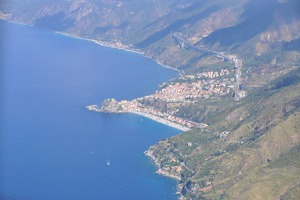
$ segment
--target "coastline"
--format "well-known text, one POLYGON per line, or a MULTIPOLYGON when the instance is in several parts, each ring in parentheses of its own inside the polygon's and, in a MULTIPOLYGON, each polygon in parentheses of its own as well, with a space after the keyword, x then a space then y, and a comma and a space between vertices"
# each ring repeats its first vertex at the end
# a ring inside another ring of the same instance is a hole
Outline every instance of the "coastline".
MULTIPOLYGON (((130 48, 130 46, 125 45, 119 42, 118 43, 106 42, 100 40, 84 37, 69 33, 57 31, 53 31, 49 30, 51 32, 61 35, 73 38, 87 41, 92 42, 96 44, 104 47, 122 50, 133 53, 136 53, 141 55, 152 60, 162 67, 177 71, 179 74, 180 76, 181 72, 179 69, 169 66, 154 58, 149 56, 146 56, 144 51, 139 49, 130 48)), ((11 23, 28 26, 34 27, 34 25, 10 20, 4 17, 0 17, 0 20, 7 21, 5 22, 11 23)))
POLYGON ((162 118, 160 117, 155 116, 147 113, 137 112, 129 112, 127 113, 131 113, 139 115, 150 119, 160 123, 177 129, 183 131, 189 131, 190 129, 188 128, 173 122, 162 118))
POLYGON ((178 200, 185 200, 187 199, 183 196, 182 191, 183 184, 179 182, 182 180, 180 175, 173 174, 168 171, 163 169, 161 166, 161 162, 160 158, 159 158, 154 155, 155 145, 154 145, 150 147, 144 152, 144 153, 156 167, 157 168, 155 173, 165 177, 173 179, 177 181, 177 190, 176 194, 179 195, 178 200))
MULTIPOLYGON (((70 37, 82 40, 89 41, 104 47, 112 48, 126 51, 139 54, 144 55, 144 52, 138 49, 132 49, 127 46, 117 46, 112 43, 106 42, 99 40, 88 38, 83 37, 75 35, 69 33, 61 32, 54 31, 54 33, 69 37, 70 37)), ((119 43, 119 45, 124 45, 120 43, 119 43)))
POLYGON ((117 43, 105 42, 100 40, 83 37, 75 35, 69 33, 61 32, 54 31, 54 33, 59 34, 65 36, 74 38, 87 41, 92 42, 96 44, 104 47, 116 49, 123 50, 128 52, 135 53, 142 55, 146 58, 148 58, 152 60, 162 67, 177 71, 179 74, 180 76, 181 72, 179 69, 167 65, 162 63, 162 62, 149 56, 146 56, 144 51, 139 49, 130 48, 130 47, 119 42, 117 43))
MULTIPOLYGON (((136 49, 132 49, 128 48, 115 46, 116 45, 112 43, 108 43, 101 41, 100 41, 93 39, 85 38, 78 36, 66 33, 61 32, 49 31, 52 32, 69 37, 75 38, 77 39, 89 41, 102 46, 126 51, 143 55, 145 57, 153 60, 161 66, 167 68, 178 71, 180 74, 180 70, 177 69, 163 64, 159 61, 153 58, 145 56, 144 52, 140 50, 136 49)), ((186 131, 191 130, 188 128, 180 125, 171 121, 146 113, 138 112, 129 112, 125 111, 127 112, 118 112, 121 113, 130 113, 142 116, 148 118, 157 122, 177 129, 182 131, 186 131)), ((157 168, 157 169, 156 173, 166 177, 172 178, 178 181, 180 180, 180 177, 172 175, 166 171, 162 170, 159 165, 155 162, 155 157, 154 155, 150 156, 146 152, 145 155, 151 158, 154 162, 157 168)), ((12 23, 29 26, 34 26, 30 24, 29 24, 11 21, 7 19, 0 19, 11 23, 12 23)))
MULTIPOLYGON (((142 112, 130 111, 117 111, 115 112, 107 112, 110 113, 130 113, 142 116, 150 119, 157 122, 182 131, 187 131, 192 130, 189 128, 176 123, 160 117, 147 113, 142 112)), ((102 110, 96 105, 90 105, 85 107, 90 111, 101 112, 106 112, 102 110)))
POLYGON ((159 163, 156 158, 153 154, 153 152, 148 149, 148 150, 143 153, 150 158, 157 168, 156 174, 159 174, 166 177, 176 179, 174 180, 180 181, 181 179, 181 177, 174 175, 168 172, 161 169, 159 163))
MULTIPOLYGON (((69 55, 76 55, 77 50, 73 48, 72 51, 65 52, 64 46, 60 46, 66 42, 71 44, 75 43, 87 49, 87 52, 95 53, 96 56, 92 63, 86 66, 84 60, 78 59, 78 67, 73 77, 74 67, 68 63, 68 59, 64 59, 63 66, 59 62, 55 62, 57 68, 53 68, 52 62, 46 62, 42 69, 50 69, 50 73, 55 73, 61 69, 64 69, 65 74, 73 74, 65 78, 57 77, 43 80, 40 84, 47 85, 52 88, 59 88, 53 92, 59 97, 63 97, 66 101, 61 101, 61 98, 51 98, 49 99, 47 95, 42 97, 48 101, 45 111, 49 108, 53 108, 53 113, 57 116, 64 116, 62 121, 50 117, 51 123, 43 123, 47 119, 37 115, 33 116, 41 122, 46 131, 52 131, 51 127, 53 124, 60 128, 53 130, 59 133, 63 130, 67 134, 56 134, 58 139, 54 141, 52 146, 57 151, 61 158, 68 158, 70 153, 75 152, 75 159, 79 161, 85 160, 87 164, 79 170, 88 172, 87 182, 91 178, 98 178, 90 185, 94 186, 85 193, 88 198, 99 197, 108 198, 112 197, 111 192, 116 192, 120 187, 123 193, 127 196, 135 198, 136 194, 132 193, 132 187, 141 182, 139 179, 132 181, 132 177, 142 177, 145 187, 141 189, 142 193, 145 198, 150 200, 153 196, 157 198, 164 197, 171 200, 178 199, 175 195, 177 182, 157 174, 155 174, 156 167, 147 159, 143 153, 150 145, 161 139, 173 136, 181 131, 160 125, 143 117, 125 114, 121 114, 116 118, 112 117, 116 114, 104 116, 99 113, 92 113, 86 110, 82 97, 87 101, 98 98, 90 97, 90 91, 100 91, 100 98, 113 95, 123 90, 118 88, 116 91, 107 89, 110 84, 114 84, 117 80, 111 79, 104 84, 99 75, 102 71, 97 61, 97 54, 99 54, 99 47, 91 43, 81 42, 57 35, 38 30, 34 28, 10 24, 6 24, 8 30, 18 31, 11 37, 12 44, 28 45, 32 45, 30 51, 15 51, 13 52, 22 53, 23 58, 31 58, 31 52, 44 52, 43 57, 47 56, 49 51, 45 52, 43 46, 50 44, 51 48, 50 52, 56 52, 56 56, 51 60, 63 57, 68 58, 69 55), (61 82, 62 84, 82 79, 87 70, 94 73, 88 73, 91 77, 80 82, 80 87, 73 87, 66 93, 61 93, 61 84, 51 85, 52 81, 61 82), (121 177, 125 182, 129 181, 131 185, 122 186, 114 188, 114 181, 108 186, 104 180, 120 180, 117 172, 114 177, 104 176, 108 173, 113 171, 120 172, 124 171, 128 171, 125 175, 121 177), (77 140, 67 140, 68 144, 64 146, 66 150, 59 154, 61 144, 69 132, 75 136, 77 140), (101 190, 92 190, 100 185, 106 191, 108 191, 106 196, 101 190), (79 144, 83 151, 80 155, 76 155, 79 144), (132 126, 126 126, 135 121, 136 124, 132 126), (117 120, 120 126, 116 126, 115 122, 112 122, 117 120), (110 166, 107 165, 107 160, 110 160, 110 166), (31 35, 34 39, 27 39, 31 35), (162 186, 166 190, 159 190, 162 186), (139 122, 142 117, 144 122, 139 122), (94 68, 98 66, 98 70, 94 70, 94 68), (90 84, 90 80, 96 80, 90 84), (60 106, 56 107, 56 101, 60 106), (159 134, 152 134, 155 132, 159 134)), ((81 177, 82 173, 78 174, 78 167, 69 168, 61 165, 59 169, 63 171, 70 177, 81 177)), ((45 73, 38 73, 25 69, 21 71, 28 72, 24 74, 28 83, 36 84, 34 77, 39 74, 42 78, 45 73)), ((61 185, 66 185, 67 180, 58 180, 51 176, 49 180, 49 185, 59 189, 61 185)), ((34 106, 40 104, 42 108, 44 102, 34 98, 34 95, 30 95, 26 100, 32 99, 27 106, 39 109, 34 106)), ((38 153, 33 157, 33 162, 37 161, 48 162, 43 155, 32 149, 28 149, 38 153)), ((28 177, 36 176, 34 170, 39 169, 38 162, 36 166, 30 166, 28 177)), ((16 109, 8 110, 8 113, 18 113, 18 109, 12 102, 9 106, 16 109)), ((44 59, 39 59, 35 66, 30 66, 28 69, 34 69, 44 62, 44 59)), ((22 67, 23 62, 19 62, 11 68, 15 71, 22 67)), ((103 47, 100 53, 107 51, 113 55, 118 52, 103 47)), ((124 56, 133 59, 138 55, 125 52, 124 56)), ((39 94, 38 91, 43 91, 43 87, 35 87, 32 94, 39 94)), ((76 199, 76 187, 69 185, 68 189, 74 191, 73 195, 76 199)), ((158 67, 152 62, 153 69, 147 69, 146 72, 156 72, 155 67, 158 67)), ((44 134, 45 138, 42 142, 47 142, 47 137, 53 139, 52 134, 44 134)), ((104 74, 109 76, 109 72, 115 73, 114 66, 104 74)), ((33 180, 32 185, 38 187, 38 182, 33 180)), ((22 115, 21 120, 26 121, 27 115, 22 115)), ((26 127, 30 136, 35 136, 30 133, 30 127, 26 127)), ((64 159, 60 159, 56 164, 60 162, 65 165, 64 159)), ((56 196, 64 196, 64 192, 56 194, 56 196)), ((135 86, 134 82, 125 85, 128 86, 135 86)), ((25 142, 32 143, 29 136, 25 142)), ((43 177, 39 175, 39 180, 43 181, 43 177)), ((163 71, 169 72, 161 68, 158 72, 163 71)), ((117 194, 121 199, 123 194, 117 194)), ((56 198, 49 194, 49 198, 56 198)), ((21 49, 18 46, 12 46, 15 48, 21 49)), ((43 196, 42 192, 36 195, 43 196)), ((9 56, 13 60, 15 56, 9 56)), ((148 64, 149 60, 143 60, 148 64)), ((139 91, 140 86, 135 87, 139 91)), ((79 184, 84 186, 85 182, 79 184)), ((32 61, 28 59, 28 64, 32 61)), ((174 72, 172 76, 177 76, 174 72)), ((22 101, 25 106, 26 101, 22 101)), ((25 81, 21 78, 20 82, 25 81)), ((22 87, 19 88, 22 93, 22 87)))

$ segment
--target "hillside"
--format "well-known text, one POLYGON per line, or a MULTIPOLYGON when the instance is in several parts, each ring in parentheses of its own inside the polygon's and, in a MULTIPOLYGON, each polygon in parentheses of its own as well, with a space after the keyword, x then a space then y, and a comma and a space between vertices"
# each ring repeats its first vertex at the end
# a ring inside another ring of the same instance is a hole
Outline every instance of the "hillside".
POLYGON ((181 199, 300 199, 300 193, 300 135, 299 131, 300 109, 300 1, 296 0, 145 0, 47 0, 14 0, 10 1, 0 0, 0 18, 14 22, 27 24, 62 33, 95 40, 111 47, 136 50, 163 64, 177 69, 181 72, 181 76, 161 85, 161 89, 153 94, 130 101, 112 102, 125 111, 132 111, 132 106, 138 111, 147 111, 154 115, 166 117, 176 123, 181 120, 182 125, 192 124, 192 130, 162 141, 150 147, 146 154, 153 158, 158 167, 159 173, 178 179, 181 199))
POLYGON ((215 51, 224 51, 231 54, 237 54, 245 60, 248 67, 260 67, 260 63, 285 67, 281 65, 288 60, 291 66, 300 59, 295 57, 295 51, 289 47, 289 54, 283 46, 288 46, 299 38, 300 20, 299 1, 295 0, 250 0, 234 1, 212 0, 169 0, 165 1, 153 0, 136 0, 130 1, 122 0, 118 1, 110 0, 84 0, 66 1, 51 0, 47 1, 39 0, 31 1, 27 0, 23 1, 17 0, 10 1, 0 0, 0 13, 2 17, 15 22, 29 24, 48 29, 109 42, 113 44, 121 43, 132 48, 137 48, 144 51, 146 55, 158 60, 167 65, 185 70, 188 73, 194 73, 206 66, 213 67, 224 64, 209 54, 196 52, 192 50, 180 48, 176 42, 171 36, 172 33, 180 33, 192 44, 199 46, 204 46, 215 51))
POLYGON ((196 129, 160 142, 149 149, 147 153, 152 155, 163 172, 175 176, 181 177, 181 190, 185 197, 197 199, 275 199, 281 197, 295 196, 299 198, 300 164, 300 159, 299 155, 300 141, 299 123, 300 119, 300 70, 296 69, 289 74, 274 81, 251 94, 238 104, 231 105, 225 110, 208 119, 209 127, 202 129, 196 129))

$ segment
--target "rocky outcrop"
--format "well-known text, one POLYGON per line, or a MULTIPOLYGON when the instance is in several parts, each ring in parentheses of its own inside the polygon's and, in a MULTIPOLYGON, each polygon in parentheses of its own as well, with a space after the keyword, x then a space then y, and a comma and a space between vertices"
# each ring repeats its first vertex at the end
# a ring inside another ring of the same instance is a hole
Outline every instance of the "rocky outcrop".
POLYGON ((104 112, 118 112, 122 111, 122 107, 119 105, 118 101, 117 101, 113 98, 109 99, 108 99, 103 102, 100 108, 101 111, 104 112))
MULTIPOLYGON (((155 164, 157 167, 158 168, 156 173, 168 177, 173 178, 179 181, 181 181, 181 173, 183 170, 183 169, 180 162, 172 155, 170 154, 164 154, 163 149, 159 148, 161 147, 157 145, 152 145, 148 150, 144 152, 155 164)), ((161 141, 160 144, 162 143, 161 141)))

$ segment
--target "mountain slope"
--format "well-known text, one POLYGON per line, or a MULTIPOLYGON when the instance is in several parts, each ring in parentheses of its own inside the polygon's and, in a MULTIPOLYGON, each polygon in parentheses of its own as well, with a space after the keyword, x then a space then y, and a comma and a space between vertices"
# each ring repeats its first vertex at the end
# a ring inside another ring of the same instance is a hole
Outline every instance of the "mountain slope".
POLYGON ((222 85, 230 92, 223 96, 205 95, 205 98, 192 98, 180 103, 176 102, 167 103, 162 101, 146 102, 148 106, 158 107, 162 110, 172 110, 176 116, 200 123, 208 124, 208 128, 195 128, 190 131, 162 141, 151 147, 147 152, 155 161, 159 168, 159 172, 180 180, 179 188, 183 199, 299 199, 300 165, 299 151, 300 141, 299 125, 300 117, 300 53, 299 49, 300 25, 300 0, 142 0, 76 0, 72 1, 68 0, 10 0, 12 1, 0 0, 0 17, 15 22, 28 24, 51 30, 100 41, 111 46, 138 50, 148 56, 164 64, 180 70, 182 76, 172 82, 163 85, 167 87, 184 83, 192 89, 201 86, 201 92, 209 93, 222 85), (201 75, 228 70, 228 76, 208 78, 201 75), (246 97, 237 101, 233 100, 238 90, 245 91, 246 97), (237 59, 242 63, 238 68, 237 59))
POLYGON ((232 106, 220 113, 212 116, 210 126, 204 129, 196 129, 161 142, 151 147, 149 151, 156 159, 161 169, 165 170, 167 174, 181 176, 182 192, 186 197, 193 199, 266 199, 272 199, 294 194, 299 186, 300 176, 300 159, 299 155, 300 141, 300 69, 298 68, 285 76, 278 79, 256 91, 244 99, 244 101, 232 106), (189 168, 182 168, 183 162, 189 168))
MULTIPOLYGON (((282 50, 281 46, 299 38, 300 20, 299 1, 295 0, 282 1, 272 0, 245 0, 239 1, 231 0, 227 1, 221 0, 215 0, 211 1, 205 0, 198 1, 194 0, 174 0, 160 1, 156 0, 112 1, 103 0, 65 1, 52 0, 48 1, 37 0, 33 1, 24 1, 16 0, 10 1, 0 0, 1 16, 13 21, 29 24, 49 29, 114 43, 119 42, 145 51, 147 55, 173 67, 186 68, 188 73, 192 73, 194 68, 200 68, 204 65, 212 66, 214 62, 211 56, 188 50, 181 49, 171 37, 171 33, 180 32, 193 44, 199 45, 217 51, 225 51, 238 54, 245 59, 265 55, 270 50, 276 48, 282 50)), ((279 65, 287 60, 286 59, 276 61, 279 65)), ((222 65, 222 63, 218 62, 215 64, 222 65)))

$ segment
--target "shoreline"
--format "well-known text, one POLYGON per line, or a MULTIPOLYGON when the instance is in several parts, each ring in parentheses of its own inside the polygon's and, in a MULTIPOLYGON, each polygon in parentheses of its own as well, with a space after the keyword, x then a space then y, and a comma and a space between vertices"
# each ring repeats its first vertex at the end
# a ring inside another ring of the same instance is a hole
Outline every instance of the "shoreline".
POLYGON ((156 172, 154 173, 161 175, 165 177, 171 178, 177 180, 175 181, 180 181, 181 179, 181 177, 174 175, 171 174, 166 171, 162 170, 160 167, 158 162, 152 152, 149 149, 144 152, 144 153, 149 159, 150 157, 150 159, 157 168, 156 172))
POLYGON ((69 33, 54 31, 54 33, 65 36, 73 38, 87 41, 92 42, 98 45, 105 47, 116 49, 123 50, 125 51, 139 54, 144 55, 144 52, 138 49, 132 49, 124 47, 119 46, 115 46, 113 43, 101 41, 102 40, 90 39, 92 38, 83 37, 75 35, 69 33))
MULTIPOLYGON (((147 56, 146 57, 143 51, 138 49, 132 49, 127 46, 126 47, 116 46, 112 43, 108 42, 102 42, 104 41, 88 38, 83 37, 68 33, 56 31, 49 31, 51 32, 68 37, 69 37, 81 40, 92 42, 103 47, 111 48, 139 54, 145 57, 154 61, 159 65, 165 68, 166 68, 177 71, 180 76, 181 72, 180 70, 164 64, 157 60, 147 56)), ((137 112, 128 112, 126 113, 131 113, 146 117, 152 120, 160 123, 177 129, 183 131, 188 131, 191 129, 176 123, 157 116, 152 115, 147 113, 137 112)), ((0 19, 10 23, 13 23, 28 26, 33 26, 33 25, 17 22, 11 21, 7 19, 4 18, 0 19)), ((119 43, 122 45, 124 44, 119 43)))
POLYGON ((131 111, 133 112, 128 112, 126 113, 130 113, 142 116, 157 122, 168 126, 174 128, 175 128, 182 131, 187 131, 192 130, 188 128, 176 123, 160 117, 146 113, 140 112, 135 112, 131 111))
MULTIPOLYGON (((168 66, 153 58, 145 55, 145 54, 142 50, 136 49, 131 49, 131 48, 127 46, 127 47, 116 46, 116 44, 108 42, 104 42, 99 40, 81 37, 76 35, 71 34, 62 32, 58 32, 49 30, 49 32, 50 32, 68 37, 88 41, 104 47, 117 49, 122 50, 129 52, 140 54, 147 58, 152 60, 158 64, 159 65, 163 67, 177 71, 180 76, 181 72, 179 69, 178 69, 168 66)), ((142 116, 157 122, 184 132, 187 131, 192 130, 188 128, 176 123, 160 117, 146 113, 138 112, 123 111, 125 112, 115 112, 118 113, 130 113, 142 116)), ((145 155, 149 157, 153 160, 155 165, 156 165, 157 169, 156 173, 166 177, 174 179, 178 181, 180 181, 180 177, 175 176, 167 172, 162 170, 157 164, 155 161, 155 159, 154 155, 150 156, 145 153, 145 155)), ((26 26, 35 27, 34 25, 18 22, 8 20, 10 19, 1 18, 0 20, 3 20, 9 23, 12 23, 21 25, 26 26)), ((181 194, 179 190, 177 194, 181 194)), ((181 132, 177 133, 181 135, 181 132)), ((122 44, 120 43, 120 45, 124 45, 122 44)), ((95 111, 97 110, 92 110, 95 111)))
MULTIPOLYGON (((156 59, 149 56, 146 56, 144 51, 139 49, 130 48, 129 46, 125 46, 121 43, 118 44, 123 46, 115 46, 117 45, 111 42, 105 42, 100 40, 94 39, 89 38, 80 36, 70 33, 63 32, 51 30, 48 31, 54 33, 65 36, 73 38, 87 41, 92 42, 103 47, 111 48, 121 50, 127 51, 128 52, 140 54, 146 58, 153 60, 154 62, 163 67, 166 68, 177 71, 179 74, 180 75, 181 75, 181 71, 178 69, 167 65, 162 63, 163 62, 156 59)), ((0 20, 7 21, 5 22, 12 23, 27 26, 35 27, 40 28, 31 24, 24 23, 15 21, 12 21, 6 18, 2 17, 2 19, 0 16, 0 20)))
MULTIPOLYGON (((94 39, 89 38, 71 34, 69 33, 54 31, 53 31, 54 33, 65 36, 73 38, 87 41, 92 42, 103 47, 104 47, 121 50, 133 53, 139 54, 145 57, 146 58, 153 60, 154 62, 163 67, 166 68, 177 71, 179 74, 180 76, 181 72, 179 69, 167 65, 158 60, 148 56, 146 56, 144 51, 143 50, 130 48, 129 46, 124 46, 124 44, 120 43, 118 44, 123 46, 115 46, 118 45, 110 42, 105 42, 100 40, 94 39)), ((14 23, 13 21, 12 23, 14 23)), ((26 25, 25 23, 24 25, 26 25)))
MULTIPOLYGON (((117 113, 115 114, 122 113, 129 113, 142 116, 157 122, 173 128, 183 131, 187 131, 192 130, 189 128, 184 126, 168 120, 151 114, 142 112, 132 111, 117 111, 115 112, 106 112, 107 113, 117 113)), ((99 112, 104 112, 105 114, 105 111, 101 110, 102 109, 97 108, 97 105, 90 105, 85 107, 90 111, 99 112)))

